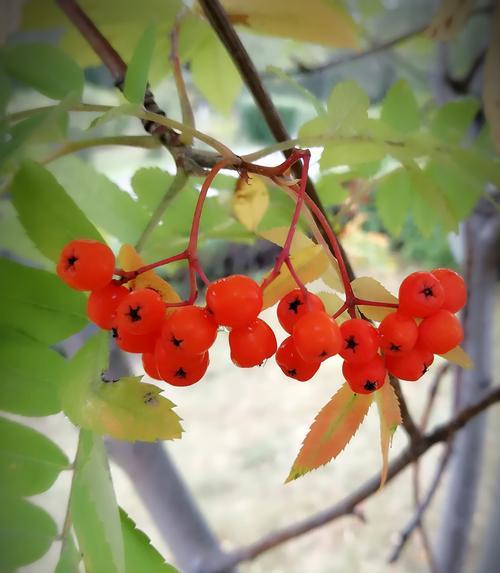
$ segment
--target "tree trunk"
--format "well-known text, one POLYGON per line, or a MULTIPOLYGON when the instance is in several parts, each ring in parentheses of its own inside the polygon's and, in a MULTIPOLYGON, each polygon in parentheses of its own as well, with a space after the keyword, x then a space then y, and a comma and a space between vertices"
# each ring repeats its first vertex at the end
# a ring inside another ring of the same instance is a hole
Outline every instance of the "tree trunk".
MULTIPOLYGON (((455 408, 462 408, 476 401, 492 382, 493 317, 494 301, 500 255, 500 218, 495 208, 484 199, 466 224, 466 264, 469 292, 469 300, 466 308, 464 325, 466 334, 465 348, 474 361, 475 367, 468 371, 458 370, 455 389, 455 408)), ((474 419, 458 434, 454 444, 441 527, 435 552, 439 573, 463 573, 470 529, 474 512, 482 466, 482 456, 485 427, 485 414, 474 419)))

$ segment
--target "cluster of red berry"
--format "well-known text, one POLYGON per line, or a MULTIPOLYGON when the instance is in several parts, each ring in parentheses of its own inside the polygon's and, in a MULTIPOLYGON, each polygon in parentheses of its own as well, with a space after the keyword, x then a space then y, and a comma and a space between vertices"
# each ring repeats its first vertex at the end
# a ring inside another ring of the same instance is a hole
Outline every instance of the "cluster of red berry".
POLYGON ((339 324, 326 312, 322 299, 300 287, 291 291, 278 304, 277 313, 280 324, 290 334, 278 348, 274 332, 268 324, 258 317, 263 305, 262 288, 252 279, 242 275, 234 275, 209 283, 206 295, 206 307, 190 305, 166 308, 161 296, 151 288, 129 290, 121 280, 113 280, 115 259, 109 247, 96 241, 78 240, 70 243, 63 249, 57 268, 58 276, 72 288, 91 291, 86 310, 90 319, 103 329, 111 330, 118 346, 127 352, 141 353, 144 369, 149 376, 176 386, 189 386, 202 378, 209 365, 209 350, 216 338, 219 326, 228 328, 231 359, 237 366, 246 368, 259 365, 275 354, 277 363, 287 376, 302 381, 312 378, 324 360, 338 353, 344 359, 343 374, 355 393, 370 393, 384 384, 388 371, 403 380, 418 380, 433 361, 433 354, 444 354, 459 344, 463 335, 460 323, 454 315, 466 302, 466 289, 463 279, 456 272, 446 269, 437 269, 431 273, 417 272, 408 276, 401 285, 399 293, 399 308, 384 319, 377 329, 367 320, 354 318, 339 324))
POLYGON ((416 381, 425 373, 434 360, 434 354, 445 354, 462 342, 463 334, 461 323, 454 314, 464 306, 467 297, 466 286, 461 276, 449 269, 437 269, 431 272, 416 272, 409 275, 400 285, 398 309, 385 317, 376 329, 369 321, 359 318, 352 318, 339 325, 325 312, 323 302, 315 295, 308 292, 306 300, 300 289, 290 292, 278 304, 278 318, 284 329, 291 334, 280 346, 276 355, 277 362, 286 375, 304 381, 312 377, 326 358, 338 354, 343 358, 343 375, 354 392, 367 394, 383 386, 388 372, 403 380, 416 381))

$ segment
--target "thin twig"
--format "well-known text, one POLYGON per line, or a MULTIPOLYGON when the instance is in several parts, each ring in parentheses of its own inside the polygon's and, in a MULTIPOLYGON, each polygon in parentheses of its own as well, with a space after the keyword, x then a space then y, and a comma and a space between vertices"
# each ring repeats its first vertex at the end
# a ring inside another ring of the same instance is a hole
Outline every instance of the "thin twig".
POLYGON ((178 170, 173 180, 152 214, 136 245, 136 250, 140 252, 156 227, 162 219, 166 210, 172 201, 185 186, 188 178, 184 170, 178 170))
POLYGON ((402 391, 399 381, 394 376, 390 375, 389 379, 398 399, 401 413, 402 424, 409 437, 411 442, 414 442, 419 439, 421 435, 419 430, 412 417, 402 391))
POLYGON ((428 425, 429 420, 435 403, 435 399, 441 382, 451 366, 450 362, 445 362, 439 369, 435 374, 434 378, 430 386, 428 394, 427 402, 420 420, 419 428, 421 432, 425 431, 428 425))
MULTIPOLYGON (((278 142, 289 140, 290 137, 269 95, 265 89, 257 71, 249 55, 227 16, 219 0, 200 0, 200 4, 212 26, 221 40, 239 71, 245 84, 251 93, 271 132, 278 142)), ((306 192, 327 218, 327 213, 311 180, 307 180, 306 192)), ((354 273, 341 245, 341 250, 345 260, 350 279, 354 280, 354 273)), ((291 169, 295 177, 300 179, 301 171, 298 165, 291 169)), ((293 150, 283 150, 286 156, 291 154, 293 150)))
MULTIPOLYGON (((202 573, 223 573, 239 563, 252 560, 264 553, 288 541, 311 531, 344 516, 352 514, 356 507, 366 499, 378 491, 380 484, 380 474, 378 473, 338 503, 314 515, 276 530, 264 536, 253 543, 235 550, 220 560, 205 564, 202 573)), ((409 465, 436 444, 448 440, 472 419, 492 405, 500 401, 500 385, 491 390, 480 400, 475 404, 460 411, 452 420, 437 427, 427 435, 421 435, 413 444, 409 444, 389 465, 387 481, 391 480, 409 465)))
POLYGON ((419 501, 415 513, 404 528, 400 532, 398 541, 391 553, 388 560, 389 563, 394 563, 399 557, 405 545, 416 528, 421 525, 423 516, 430 504, 440 484, 446 468, 451 456, 451 444, 448 444, 440 460, 435 474, 427 492, 423 500, 419 501))

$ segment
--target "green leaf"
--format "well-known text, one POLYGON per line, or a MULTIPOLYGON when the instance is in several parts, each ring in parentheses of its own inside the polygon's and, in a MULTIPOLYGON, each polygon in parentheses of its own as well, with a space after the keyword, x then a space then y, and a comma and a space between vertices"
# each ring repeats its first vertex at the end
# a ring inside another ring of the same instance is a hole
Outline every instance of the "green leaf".
POLYGON ((101 229, 125 243, 135 244, 148 222, 148 215, 132 197, 104 175, 95 170, 93 166, 77 157, 71 156, 57 161, 51 166, 50 170, 71 198, 89 219, 101 229))
MULTIPOLYGON (((152 213, 156 208, 166 191, 171 185, 173 178, 169 173, 157 167, 140 168, 135 172, 132 178, 131 183, 134 193, 137 195, 139 203, 146 208, 148 212, 152 213)), ((234 180, 233 185, 234 186, 236 180, 234 180)))
POLYGON ((388 153, 382 142, 372 141, 328 141, 325 145, 320 162, 320 166, 322 170, 337 166, 346 165, 357 165, 382 160, 388 153))
POLYGON ((24 144, 28 142, 33 135, 46 121, 48 116, 48 112, 40 112, 20 121, 9 128, 8 133, 8 141, 0 146, 0 165, 1 165, 14 156, 21 149, 24 144))
POLYGON ((88 128, 89 130, 115 120, 122 117, 137 117, 140 112, 143 111, 142 105, 131 103, 125 103, 112 108, 92 120, 88 128))
POLYGON ((455 148, 450 151, 451 156, 448 160, 452 159, 454 166, 458 165, 470 175, 479 179, 485 182, 489 182, 500 187, 500 161, 493 159, 469 149, 455 148))
POLYGON ((124 510, 120 508, 120 519, 122 528, 125 553, 125 573, 136 573, 139 571, 147 571, 147 573, 178 573, 174 567, 166 563, 164 559, 161 555, 151 544, 149 539, 142 531, 138 529, 133 521, 124 510))
POLYGON ((102 237, 49 171, 37 163, 27 160, 18 171, 12 183, 12 200, 20 219, 27 233, 39 250, 47 257, 52 260, 57 261, 63 247, 72 240, 78 238, 94 239, 99 241, 103 241, 102 237))
POLYGON ((0 409, 18 414, 29 416, 45 416, 59 412, 61 408, 59 392, 61 387, 65 382, 67 373, 67 365, 65 360, 57 353, 34 340, 14 330, 0 329, 0 358, 2 365, 2 376, 0 380, 0 409))
POLYGON ((291 468, 287 481, 291 481, 327 463, 338 455, 346 446, 359 428, 373 400, 373 394, 354 394, 346 382, 317 415, 303 443, 300 451, 291 468))
POLYGON ((105 449, 102 439, 91 432, 81 430, 71 496, 70 512, 85 566, 87 572, 125 573, 124 550, 119 512, 112 483, 105 449))
POLYGON ((369 99, 365 91, 354 81, 348 81, 339 83, 335 86, 328 99, 327 104, 330 132, 351 132, 362 124, 367 119, 367 112, 369 105, 369 99))
POLYGON ((438 109, 431 123, 430 128, 431 132, 448 143, 458 143, 462 140, 471 124, 479 108, 479 103, 474 98, 467 98, 460 100, 452 101, 445 104, 438 109))
POLYGON ((316 187, 318 193, 323 204, 327 206, 342 204, 347 198, 349 194, 346 188, 341 185, 342 177, 341 175, 334 173, 326 174, 317 182, 316 187))
POLYGON ((193 55, 191 62, 192 81, 202 94, 215 109, 225 115, 229 114, 242 86, 242 80, 225 48, 212 30, 207 30, 206 38, 193 55))
MULTIPOLYGON (((125 61, 129 62, 144 29, 151 23, 152 14, 158 26, 156 47, 150 74, 152 79, 163 79, 170 68, 168 59, 169 47, 169 35, 182 4, 180 0, 149 0, 145 3, 134 0, 107 0, 103 3, 92 0, 82 0, 81 7, 88 14, 99 30, 125 61)), ((99 57, 75 27, 68 24, 67 18, 57 5, 39 0, 28 0, 23 8, 22 30, 52 30, 56 28, 61 29, 60 44, 62 49, 76 60, 80 66, 85 67, 102 65, 99 57)))
POLYGON ((127 69, 125 79, 123 92, 128 101, 135 103, 141 103, 143 102, 148 80, 149 71, 154 52, 156 40, 156 25, 150 24, 144 31, 137 44, 127 69))
POLYGON ((22 259, 37 263, 44 268, 53 268, 53 263, 41 254, 27 235, 18 218, 15 209, 10 201, 0 201, 0 226, 2 230, 0 234, 0 249, 22 259))
POLYGON ((0 499, 2 510, 0 514, 0 571, 7 573, 13 572, 19 567, 36 561, 46 553, 57 535, 57 528, 53 519, 43 510, 27 501, 9 496, 2 492, 0 499))
POLYGON ((161 390, 156 386, 140 382, 140 377, 130 377, 110 382, 104 382, 101 377, 101 372, 107 368, 108 340, 106 333, 99 333, 90 339, 75 356, 71 362, 71 375, 63 388, 62 399, 64 412, 74 424, 101 434, 105 434, 124 441, 153 441, 180 438, 182 430, 179 418, 172 409, 173 403, 161 395, 161 390))
POLYGON ((400 80, 391 87, 387 93, 382 103, 381 117, 384 122, 396 131, 402 133, 410 133, 419 129, 421 119, 415 97, 410 87, 404 80, 400 80))
POLYGON ((0 275, 2 279, 0 283, 0 325, 6 325, 21 331, 35 339, 51 344, 64 339, 82 329, 88 322, 85 310, 85 298, 83 294, 69 288, 56 276, 46 271, 24 266, 6 259, 0 259, 0 275))
POLYGON ((81 560, 81 556, 75 544, 72 533, 68 533, 66 538, 63 541, 63 545, 59 560, 55 569, 54 573, 80 573, 79 564, 81 560))
POLYGON ((408 217, 412 199, 412 188, 410 179, 406 170, 401 168, 391 172, 382 179, 378 187, 375 197, 375 203, 377 210, 382 222, 387 230, 395 236, 399 236, 408 217))
POLYGON ((12 421, 0 417, 0 486, 4 492, 17 496, 28 496, 44 492, 52 485, 61 471, 68 467, 69 461, 60 448, 53 442, 37 431, 12 421))
POLYGON ((71 93, 80 98, 83 90, 84 82, 83 70, 66 54, 55 46, 45 43, 34 43, 32 44, 18 44, 7 48, 3 50, 0 57, 3 64, 11 76, 35 89, 50 98, 57 100, 61 100, 71 93))
MULTIPOLYGON (((458 221, 454 215, 447 198, 441 191, 439 187, 428 173, 427 167, 423 170, 416 166, 407 166, 410 178, 416 193, 420 198, 423 204, 417 208, 423 209, 425 205, 428 211, 432 212, 435 219, 442 228, 448 231, 456 231, 458 227, 458 221)), ((422 218, 426 215, 420 211, 418 223, 421 228, 422 232, 426 233, 432 230, 426 223, 422 225, 422 218)), ((418 210, 413 212, 417 214, 418 210)))
POLYGON ((429 163, 426 169, 427 173, 439 187, 442 193, 446 198, 453 214, 457 221, 465 219, 471 212, 473 208, 483 193, 483 183, 472 177, 458 165, 447 163, 434 161, 429 163))

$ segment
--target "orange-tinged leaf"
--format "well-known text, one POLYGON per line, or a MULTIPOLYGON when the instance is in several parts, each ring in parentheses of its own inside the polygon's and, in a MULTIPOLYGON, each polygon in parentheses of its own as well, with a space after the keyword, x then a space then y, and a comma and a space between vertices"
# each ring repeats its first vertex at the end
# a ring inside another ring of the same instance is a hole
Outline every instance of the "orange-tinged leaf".
POLYGON ((238 180, 232 202, 232 207, 233 213, 237 220, 250 231, 255 231, 267 210, 269 205, 269 195, 267 187, 263 179, 255 175, 245 177, 240 177, 238 180))
POLYGON ((243 0, 222 0, 223 5, 229 17, 233 23, 251 28, 254 32, 275 36, 290 38, 300 41, 316 43, 327 46, 347 48, 356 48, 358 44, 358 27, 341 0, 309 0, 307 4, 300 0, 243 0))
POLYGON ((465 369, 471 369, 474 367, 474 363, 470 356, 464 351, 462 347, 458 346, 445 354, 441 355, 441 357, 465 369))
POLYGON ((491 133, 497 154, 500 154, 500 2, 497 5, 492 23, 491 35, 484 66, 483 85, 483 97, 485 113, 491 127, 491 133))
POLYGON ((373 394, 363 395, 353 393, 348 384, 344 384, 317 415, 303 443, 300 451, 292 466, 286 481, 291 481, 327 463, 333 459, 343 450, 360 426, 373 400, 373 394))
MULTIPOLYGON (((170 284, 156 274, 153 269, 141 274, 134 279, 128 282, 127 285, 130 289, 135 290, 141 288, 150 288, 157 291, 165 302, 171 303, 180 302, 181 298, 170 284)), ((118 262, 123 270, 128 271, 136 270, 145 264, 140 256, 132 245, 124 244, 121 248, 118 257, 118 262)))
POLYGON ((453 39, 462 29, 475 3, 474 0, 442 0, 439 8, 427 30, 426 33, 432 40, 447 41, 453 39))
POLYGON ((386 482, 388 470, 388 456, 389 448, 391 444, 393 436, 397 428, 401 423, 401 416, 399 404, 396 394, 388 379, 381 389, 374 393, 380 419, 380 439, 383 465, 382 467, 380 488, 382 488, 386 482))
MULTIPOLYGON (((358 277, 352 283, 352 287, 355 295, 362 299, 383 302, 394 303, 398 304, 398 299, 387 290, 381 283, 370 277, 358 277)), ((387 315, 395 311, 395 309, 390 307, 381 307, 360 305, 359 308, 364 315, 371 320, 378 322, 382 321, 387 315)))
MULTIPOLYGON (((290 255, 290 260, 296 273, 304 284, 306 284, 320 277, 325 271, 329 263, 328 259, 325 255, 321 246, 312 243, 312 245, 296 251, 290 255)), ((265 290, 264 294, 263 309, 267 308, 273 305, 289 292, 298 286, 287 267, 284 264, 279 275, 265 290)))

